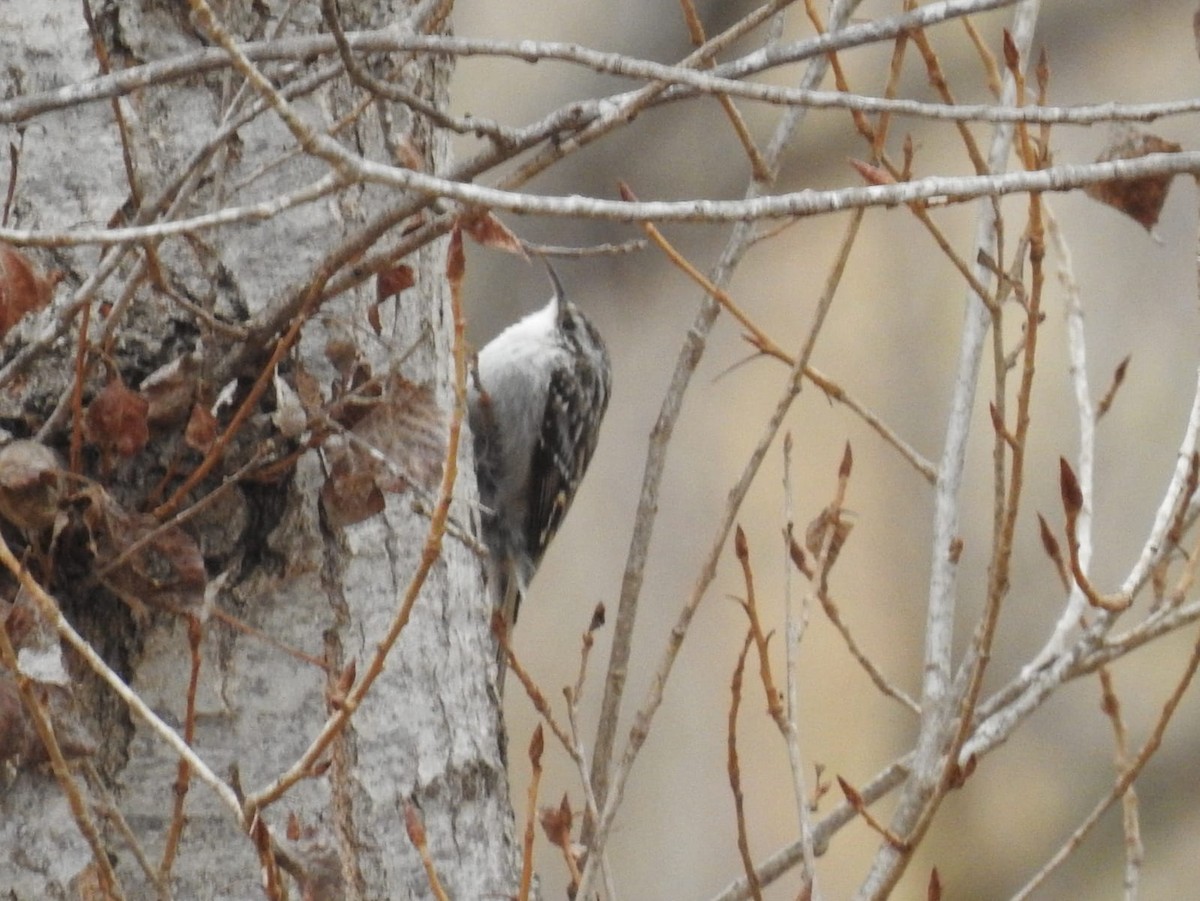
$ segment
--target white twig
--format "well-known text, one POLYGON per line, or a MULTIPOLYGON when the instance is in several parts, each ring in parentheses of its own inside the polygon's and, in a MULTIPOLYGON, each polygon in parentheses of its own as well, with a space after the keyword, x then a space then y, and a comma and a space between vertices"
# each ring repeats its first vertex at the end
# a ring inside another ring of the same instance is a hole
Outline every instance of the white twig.
POLYGON ((810 898, 821 898, 815 866, 812 825, 799 734, 799 684, 798 671, 801 641, 808 625, 811 592, 804 592, 798 616, 793 604, 792 575, 795 565, 791 558, 790 545, 794 523, 791 472, 792 435, 788 433, 785 438, 783 450, 784 474, 783 488, 784 498, 784 519, 787 527, 783 544, 786 651, 786 728, 784 733, 797 816, 805 878, 808 884, 810 898))
MULTIPOLYGON (((935 493, 935 509, 921 699, 921 720, 912 769, 890 824, 893 831, 904 838, 927 821, 930 805, 936 803, 945 763, 943 753, 952 714, 958 705, 952 686, 952 651, 957 602, 958 554, 953 551, 959 539, 960 494, 966 463, 966 453, 983 350, 992 319, 985 300, 969 288, 965 301, 965 316, 956 375, 935 493)), ((881 844, 856 896, 861 899, 885 897, 901 875, 911 853, 885 841, 881 844)), ((975 284, 988 284, 994 276, 980 258, 981 253, 995 259, 1000 205, 993 201, 981 202, 974 243, 975 284)), ((1026 59, 1040 8, 1039 0, 1022 0, 1015 10, 1011 39, 1026 59)), ((989 172, 1001 172, 1007 163, 1014 129, 1010 124, 999 124, 993 133, 988 160, 989 172)), ((1007 72, 1002 93, 1003 102, 1011 104, 1016 96, 1015 78, 1007 72)))
MULTIPOLYGON (((1076 470, 1083 501, 1076 523, 1076 538, 1079 544, 1079 559, 1082 570, 1087 574, 1092 552, 1092 516, 1094 488, 1095 427, 1096 423, 1095 410, 1091 395, 1086 363, 1086 338, 1081 290, 1074 276, 1071 252, 1057 220, 1046 205, 1047 228, 1058 263, 1057 276, 1066 293, 1067 346, 1070 362, 1069 372, 1074 393, 1080 431, 1080 442, 1076 470)), ((1025 675, 1030 675, 1064 650, 1069 635, 1078 625, 1087 605, 1086 596, 1078 584, 1073 584, 1066 606, 1047 644, 1026 667, 1025 675)))
MULTIPOLYGON (((1104 182, 1158 176, 1200 173, 1200 151, 1150 154, 1139 158, 982 176, 933 176, 902 183, 818 191, 810 190, 739 200, 703 200, 630 202, 580 196, 541 196, 462 183, 357 157, 328 136, 314 132, 297 119, 293 122, 312 144, 311 149, 341 172, 343 179, 384 184, 402 190, 523 214, 622 221, 661 221, 721 223, 773 218, 801 217, 852 209, 923 202, 944 205, 1017 193, 1066 191, 1104 182)), ((60 246, 66 244, 112 244, 157 237, 270 215, 275 201, 142 228, 80 230, 57 232, 0 228, 0 239, 19 246, 60 246)), ((308 202, 318 190, 327 193, 337 187, 337 176, 330 175, 301 192, 294 202, 308 202)))
MULTIPOLYGON (((1006 739, 1020 722, 1040 706, 1044 699, 1064 682, 1077 674, 1080 664, 1103 645, 1103 640, 1116 618, 1115 614, 1103 610, 1067 650, 1049 661, 1045 668, 1020 681, 1011 690, 1015 696, 1011 702, 988 714, 961 749, 960 762, 964 763, 974 756, 980 756, 1006 739)), ((1152 567, 1168 549, 1163 542, 1186 484, 1191 458, 1197 447, 1197 437, 1200 432, 1200 370, 1198 370, 1196 388, 1188 421, 1177 457, 1175 468, 1139 557, 1122 584, 1120 592, 1131 595, 1143 585, 1152 567)))

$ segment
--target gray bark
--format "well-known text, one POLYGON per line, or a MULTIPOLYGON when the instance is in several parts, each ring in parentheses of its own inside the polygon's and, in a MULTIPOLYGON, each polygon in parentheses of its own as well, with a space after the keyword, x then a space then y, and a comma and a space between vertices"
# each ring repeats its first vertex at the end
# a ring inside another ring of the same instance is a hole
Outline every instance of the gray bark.
MULTIPOLYGON (((263 814, 280 844, 313 874, 315 897, 420 898, 431 896, 427 876, 405 830, 405 804, 420 807, 437 873, 453 898, 503 897, 514 891, 515 857, 499 716, 491 683, 493 652, 479 557, 466 543, 448 535, 410 620, 375 686, 333 747, 328 770, 297 785, 263 814), (286 838, 293 813, 301 834, 286 838)), ((216 773, 252 793, 288 767, 309 745, 329 715, 328 684, 349 660, 365 667, 392 618, 424 545, 430 519, 413 509, 413 494, 389 495, 386 512, 341 529, 322 518, 317 495, 327 473, 319 450, 308 450, 281 483, 239 486, 190 527, 205 550, 208 579, 227 573, 213 603, 284 645, 330 661, 332 674, 210 617, 204 626, 194 748, 216 773)), ((358 226, 397 200, 378 189, 356 187, 259 222, 165 241, 158 249, 169 285, 228 320, 254 314, 312 276, 313 267, 358 226)), ((10 226, 45 229, 104 224, 127 203, 130 192, 111 104, 102 101, 0 128, 4 140, 20 146, 20 165, 10 226)), ((291 359, 327 387, 337 376, 325 353, 330 339, 347 339, 378 373, 403 354, 402 375, 429 387, 447 421, 453 401, 450 304, 444 278, 445 242, 439 240, 411 259, 418 286, 384 305, 384 335, 375 336, 363 311, 373 298, 373 283, 322 307, 291 359)), ((174 752, 69 654, 74 712, 91 750, 74 763, 92 762, 151 863, 157 866, 170 823, 178 759, 174 752)), ((8 762, 0 788, 0 898, 76 897, 93 857, 49 768, 8 762)), ((87 610, 62 581, 50 586, 67 615, 158 715, 182 733, 190 668, 186 621, 174 613, 154 611, 142 622, 111 594, 99 591, 87 610)), ((233 72, 150 87, 122 99, 141 193, 152 198, 215 131, 241 79, 233 72)), ((6 98, 88 79, 99 71, 88 30, 75 0, 48 0, 0 7, 0 90, 6 98)), ((263 895, 259 859, 243 827, 210 788, 193 778, 186 796, 186 824, 169 885, 174 898, 247 899, 263 895)), ((274 115, 264 113, 218 151, 179 216, 292 191, 326 172, 325 163, 294 152, 295 140, 274 115)), ((239 348, 143 281, 132 289, 133 311, 116 330, 112 358, 128 385, 197 346, 211 371, 239 348)), ((114 69, 204 46, 181 4, 159 0, 92 1, 114 69)), ((375 105, 338 137, 366 156, 390 160, 386 131, 423 149, 431 172, 446 166, 445 141, 403 108, 375 105)), ((79 320, 29 371, 19 393, 10 389, 0 412, 11 431, 23 413, 37 429, 66 383, 79 320)), ((96 268, 100 252, 88 247, 24 252, 43 267, 65 273, 51 308, 31 317, 5 345, 4 361, 52 325, 96 268)), ((181 453, 177 428, 154 431, 144 454, 117 462, 108 487, 124 504, 146 498, 172 454, 181 453)), ((127 898, 159 897, 103 808, 102 790, 77 773, 127 898)), ((310 125, 326 129, 364 96, 343 78, 295 103, 310 125)), ((281 0, 256 0, 217 10, 242 41, 268 34, 289 5, 281 0)), ((405 61, 400 82, 435 103, 444 102, 449 66, 424 59, 405 61)), ((401 21, 409 11, 402 1, 342 0, 341 15, 354 27, 401 21)), ((468 532, 476 518, 469 438, 464 434, 451 518, 468 532)), ((313 33, 321 28, 319 3, 302 0, 291 13, 287 33, 313 33)), ((131 278, 135 253, 99 290, 98 299, 115 304, 131 278)), ((248 426, 247 436, 266 437, 270 422, 264 412, 248 426)), ((70 420, 49 440, 64 444, 70 420)), ((292 76, 276 67, 277 85, 292 76)))

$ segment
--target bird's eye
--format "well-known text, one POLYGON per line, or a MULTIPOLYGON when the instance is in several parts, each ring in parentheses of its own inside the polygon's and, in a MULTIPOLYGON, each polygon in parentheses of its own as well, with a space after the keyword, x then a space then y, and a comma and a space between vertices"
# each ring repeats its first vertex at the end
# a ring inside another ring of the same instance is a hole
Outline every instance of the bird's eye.
POLYGON ((574 331, 576 327, 576 322, 574 317, 568 314, 564 319, 562 323, 563 328, 568 331, 574 331))

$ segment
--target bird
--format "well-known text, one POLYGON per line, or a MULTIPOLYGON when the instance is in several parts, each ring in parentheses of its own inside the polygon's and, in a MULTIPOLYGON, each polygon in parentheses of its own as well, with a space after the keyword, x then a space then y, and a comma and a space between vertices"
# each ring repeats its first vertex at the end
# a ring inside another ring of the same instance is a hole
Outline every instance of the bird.
MULTIPOLYGON (((606 344, 593 324, 566 296, 555 270, 544 260, 554 291, 546 305, 509 325, 479 351, 468 390, 468 420, 472 435, 481 510, 481 538, 489 556, 488 582, 510 635, 521 604, 548 546, 557 533, 593 457, 611 391, 611 364, 606 344)), ((498 649, 497 687, 502 695, 506 661, 503 646, 498 649)))

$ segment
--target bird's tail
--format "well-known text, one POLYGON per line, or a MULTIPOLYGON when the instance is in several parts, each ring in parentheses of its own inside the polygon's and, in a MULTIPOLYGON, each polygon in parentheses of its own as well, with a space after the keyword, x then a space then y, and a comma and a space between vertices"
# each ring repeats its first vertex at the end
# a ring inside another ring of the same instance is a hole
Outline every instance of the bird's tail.
MULTIPOLYGON (((494 609, 499 611, 503 619, 507 641, 511 645, 516 616, 523 593, 518 576, 511 565, 503 565, 495 568, 492 581, 494 609)), ((497 640, 496 656, 497 668, 496 682, 498 695, 503 698, 505 679, 507 668, 507 656, 504 643, 497 640)))

